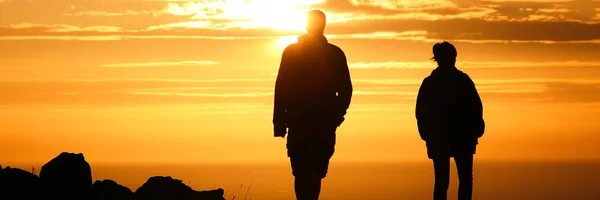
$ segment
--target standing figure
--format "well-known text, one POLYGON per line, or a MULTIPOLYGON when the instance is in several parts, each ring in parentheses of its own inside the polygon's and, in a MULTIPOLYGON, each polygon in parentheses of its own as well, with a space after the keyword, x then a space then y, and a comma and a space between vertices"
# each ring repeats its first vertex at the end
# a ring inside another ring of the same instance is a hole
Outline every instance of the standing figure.
POLYGON ((474 83, 468 75, 455 67, 457 52, 454 46, 447 42, 434 44, 433 48, 434 60, 438 63, 438 67, 422 82, 416 102, 416 115, 418 130, 422 139, 426 142, 428 157, 433 160, 435 179, 433 200, 446 200, 449 183, 449 177, 450 157, 454 158, 458 172, 459 182, 458 200, 471 200, 473 184, 473 158, 479 138, 484 134, 485 124, 483 118, 483 106, 474 83))
POLYGON ((323 34, 326 22, 326 16, 322 11, 313 10, 308 13, 308 19, 306 24, 307 34, 300 36, 297 43, 289 45, 283 53, 275 85, 273 122, 274 126, 274 136, 283 138, 287 135, 287 154, 290 159, 292 172, 295 178, 294 185, 297 200, 317 200, 320 194, 321 186, 321 180, 326 177, 330 159, 333 154, 336 141, 336 131, 343 121, 351 100, 352 92, 352 85, 345 54, 339 47, 329 43, 323 34))

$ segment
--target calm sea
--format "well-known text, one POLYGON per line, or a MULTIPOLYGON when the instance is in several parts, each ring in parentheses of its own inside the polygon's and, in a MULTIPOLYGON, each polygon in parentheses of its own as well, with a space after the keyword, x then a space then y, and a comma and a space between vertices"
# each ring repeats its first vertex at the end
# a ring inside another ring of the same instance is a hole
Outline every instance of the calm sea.
MULTIPOLYGON (((476 162, 474 176, 474 200, 600 200, 600 162, 476 162)), ((288 165, 282 164, 198 164, 176 165, 101 165, 92 163, 93 179, 111 179, 134 190, 140 186, 151 176, 163 175, 181 179, 196 190, 203 190, 221 188, 225 189, 227 200, 237 195, 236 199, 275 200, 294 200, 293 179, 288 165)), ((409 162, 405 163, 379 163, 375 164, 341 163, 333 162, 330 167, 330 172, 324 181, 321 200, 386 200, 391 199, 422 200, 431 199, 433 180, 433 170, 430 163, 409 162)), ((449 199, 456 199, 457 186, 456 169, 452 168, 449 199)))

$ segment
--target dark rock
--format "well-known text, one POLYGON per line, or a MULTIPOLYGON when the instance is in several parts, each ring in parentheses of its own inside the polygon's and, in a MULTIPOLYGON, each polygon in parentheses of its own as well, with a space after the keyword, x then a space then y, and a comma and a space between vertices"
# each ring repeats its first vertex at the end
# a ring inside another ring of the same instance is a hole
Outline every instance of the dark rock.
POLYGON ((40 172, 40 181, 43 196, 48 199, 76 200, 85 199, 91 199, 92 191, 92 178, 90 165, 86 161, 82 153, 77 154, 64 152, 50 161, 43 166, 40 172))
POLYGON ((138 188, 135 192, 136 197, 140 200, 209 200, 225 200, 224 196, 223 198, 224 193, 223 189, 219 189, 210 191, 196 191, 186 185, 180 180, 169 177, 159 176, 149 178, 140 188, 138 188))
POLYGON ((95 200, 134 200, 135 196, 133 192, 128 188, 119 184, 112 180, 107 180, 98 181, 98 180, 93 183, 93 192, 95 200))
POLYGON ((36 175, 21 169, 6 167, 8 168, 4 169, 0 165, 0 199, 4 200, 21 199, 39 199, 40 195, 40 184, 39 179, 36 175))
POLYGON ((20 169, 16 169, 8 167, 3 169, 0 165, 0 200, 25 199, 50 199, 73 200, 225 200, 223 188, 209 191, 196 191, 186 185, 180 180, 169 177, 157 176, 149 178, 143 185, 134 192, 129 189, 111 180, 107 180, 97 181, 92 184, 92 177, 90 165, 86 161, 82 153, 77 154, 64 152, 51 160, 42 167, 39 178, 34 174, 20 169))

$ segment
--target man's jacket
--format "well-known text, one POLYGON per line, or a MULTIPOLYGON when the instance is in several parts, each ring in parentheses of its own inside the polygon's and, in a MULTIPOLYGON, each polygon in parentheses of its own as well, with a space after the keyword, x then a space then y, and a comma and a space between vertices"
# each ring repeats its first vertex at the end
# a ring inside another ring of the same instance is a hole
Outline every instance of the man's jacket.
POLYGON ((339 47, 329 43, 323 35, 313 36, 306 35, 299 37, 298 42, 287 47, 283 53, 275 85, 273 122, 275 126, 285 126, 290 128, 319 124, 323 125, 328 124, 340 125, 343 120, 351 100, 353 90, 345 54, 339 47))

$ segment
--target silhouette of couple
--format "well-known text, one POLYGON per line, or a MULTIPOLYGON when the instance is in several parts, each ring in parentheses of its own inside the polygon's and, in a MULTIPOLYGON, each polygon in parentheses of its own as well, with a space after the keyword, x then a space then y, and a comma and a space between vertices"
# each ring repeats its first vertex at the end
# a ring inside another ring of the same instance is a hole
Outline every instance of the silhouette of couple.
MULTIPOLYGON (((333 155, 336 141, 336 130, 343 122, 351 101, 353 87, 345 55, 339 47, 329 43, 323 34, 326 22, 326 16, 322 11, 314 10, 308 12, 308 19, 306 24, 307 34, 300 36, 297 43, 289 45, 283 52, 275 87, 273 124, 275 137, 287 138, 287 154, 290 159, 296 196, 297 200, 318 200, 320 193, 322 179, 326 177, 330 159, 333 155)), ((433 58, 439 66, 422 82, 416 102, 416 115, 418 130, 422 139, 426 142, 428 157, 433 160, 435 180, 433 200, 446 200, 449 181, 450 157, 455 159, 459 176, 459 200, 470 200, 472 196, 473 155, 479 138, 483 135, 485 127, 482 115, 482 104, 475 86, 469 76, 455 67, 457 52, 453 45, 447 42, 433 45, 433 58)))

